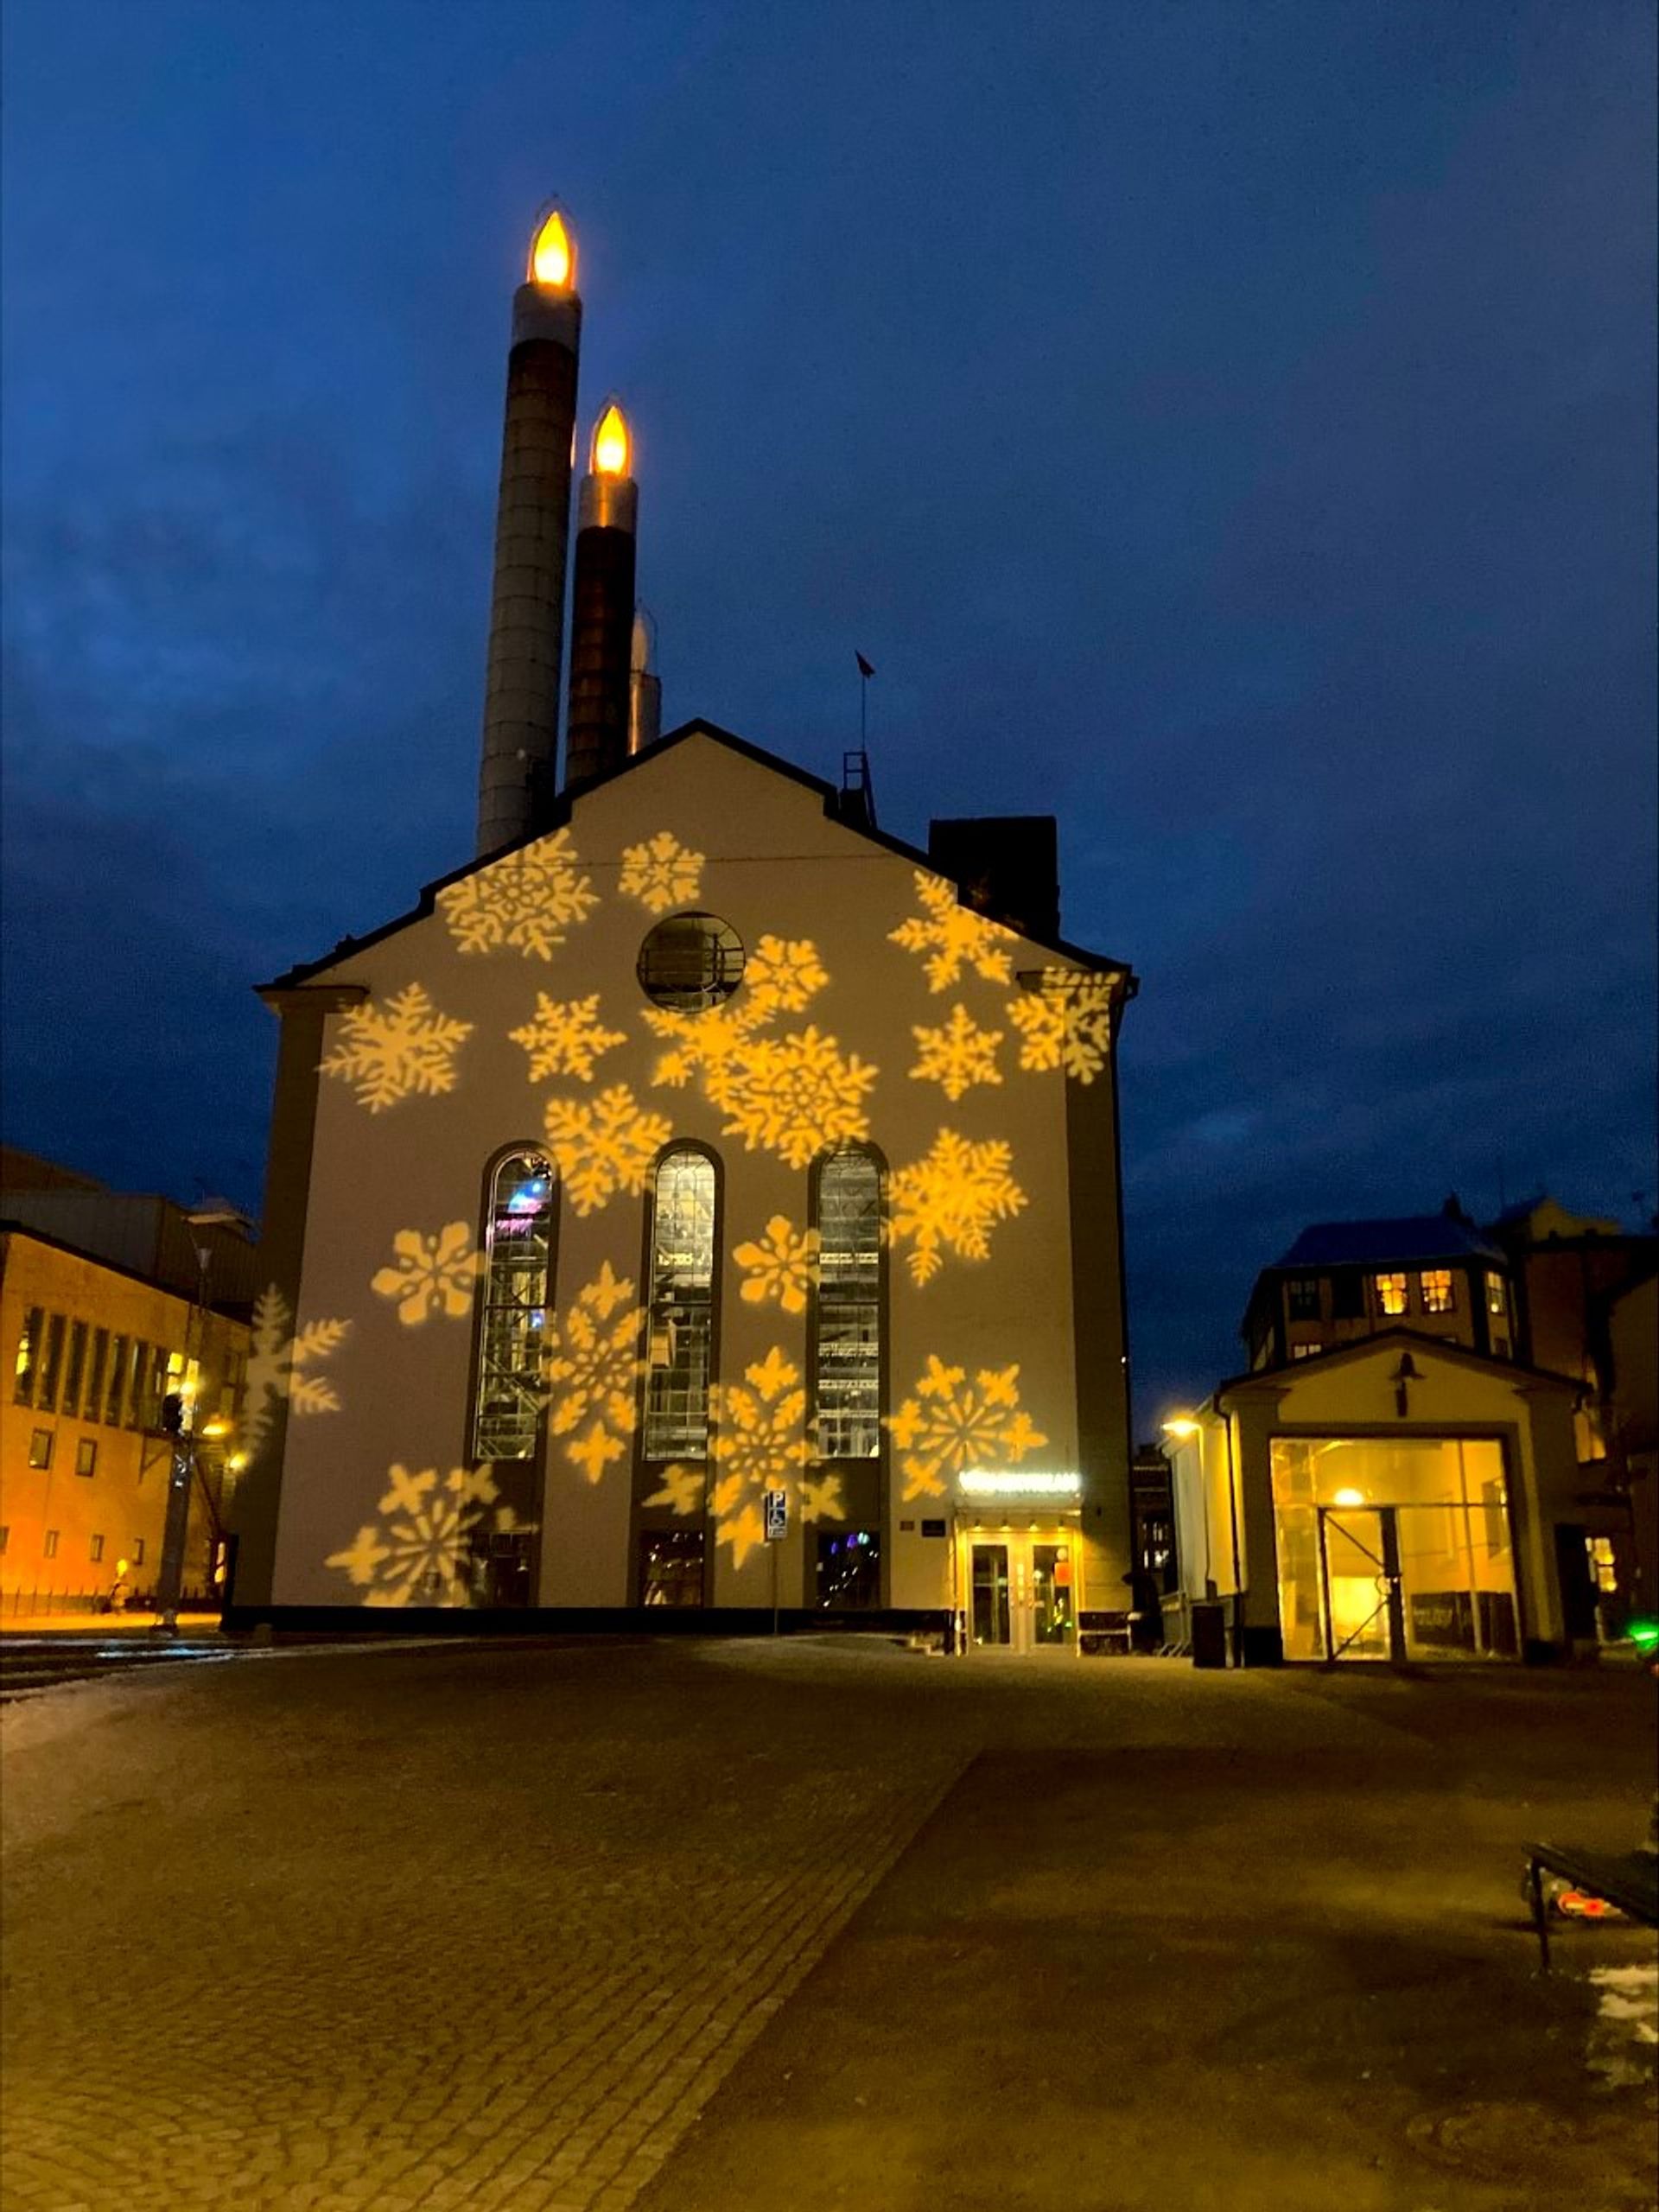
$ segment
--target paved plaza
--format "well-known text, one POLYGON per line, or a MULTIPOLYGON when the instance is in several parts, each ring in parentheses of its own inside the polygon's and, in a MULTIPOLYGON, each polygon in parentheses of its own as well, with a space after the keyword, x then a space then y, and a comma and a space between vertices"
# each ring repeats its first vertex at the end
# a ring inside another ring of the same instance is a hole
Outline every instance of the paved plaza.
POLYGON ((4 2202, 10 2212, 521 2208, 526 2212, 766 2212, 1006 2206, 1295 2212, 1633 2212, 1652 2202, 1654 1945, 1630 1929, 1569 1931, 1556 1974, 1541 1979, 1517 1894, 1520 1845, 1538 1834, 1625 1848, 1643 1833, 1654 1755, 1654 1686, 1637 1675, 1204 1675, 1173 1662, 951 1662, 825 1637, 782 1643, 592 1641, 290 1651, 54 1691, 5 1707, 4 2202))

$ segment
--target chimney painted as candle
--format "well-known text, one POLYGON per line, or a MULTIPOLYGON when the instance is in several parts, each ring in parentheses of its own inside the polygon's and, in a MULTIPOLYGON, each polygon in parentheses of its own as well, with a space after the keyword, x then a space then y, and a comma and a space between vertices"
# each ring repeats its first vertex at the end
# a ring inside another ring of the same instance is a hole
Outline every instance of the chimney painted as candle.
POLYGON ((477 849, 482 855, 524 836, 534 827, 532 786, 538 775, 550 781, 556 757, 562 677, 562 643, 582 310, 577 291, 575 244, 564 216, 556 206, 543 214, 532 240, 526 277, 514 296, 498 511, 480 787, 477 849))
POLYGON ((569 702, 566 727, 564 788, 575 791, 613 772, 628 758, 636 570, 637 486, 632 476, 632 433, 619 405, 612 399, 601 410, 593 438, 590 469, 580 488, 572 590, 569 702))

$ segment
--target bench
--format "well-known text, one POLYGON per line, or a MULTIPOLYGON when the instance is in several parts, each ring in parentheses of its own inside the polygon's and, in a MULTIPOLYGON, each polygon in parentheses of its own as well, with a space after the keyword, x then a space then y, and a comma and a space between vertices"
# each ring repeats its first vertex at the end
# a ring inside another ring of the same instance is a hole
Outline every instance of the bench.
POLYGON ((1573 1888, 1611 1904, 1629 1918, 1650 1927, 1659 1926, 1659 1856, 1643 1850, 1617 1853, 1600 1853, 1541 1843, 1527 1847, 1527 1891, 1541 1948, 1542 1972, 1549 1972, 1549 1940, 1543 1879, 1546 1872, 1560 1877, 1573 1888))

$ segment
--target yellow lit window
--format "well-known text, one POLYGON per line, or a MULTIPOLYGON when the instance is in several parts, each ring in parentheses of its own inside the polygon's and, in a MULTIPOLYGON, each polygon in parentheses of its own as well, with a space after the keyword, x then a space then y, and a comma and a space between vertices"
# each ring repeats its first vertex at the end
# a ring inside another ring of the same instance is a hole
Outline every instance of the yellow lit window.
POLYGON ((1618 1572, 1613 1546, 1610 1538, 1597 1536, 1586 1540, 1596 1589, 1603 1592, 1615 1592, 1618 1587, 1618 1572))
POLYGON ((1407 1274, 1403 1272, 1381 1274, 1374 1278, 1378 1309, 1385 1316, 1397 1316, 1406 1313, 1408 1307, 1407 1274))
POLYGON ((1426 1270, 1419 1275, 1423 1310, 1431 1313, 1447 1313, 1455 1310, 1454 1277, 1449 1268, 1426 1270))
POLYGON ((1486 1303, 1489 1314, 1507 1319, 1507 1294, 1504 1278, 1499 1274, 1488 1271, 1485 1277, 1486 1303))

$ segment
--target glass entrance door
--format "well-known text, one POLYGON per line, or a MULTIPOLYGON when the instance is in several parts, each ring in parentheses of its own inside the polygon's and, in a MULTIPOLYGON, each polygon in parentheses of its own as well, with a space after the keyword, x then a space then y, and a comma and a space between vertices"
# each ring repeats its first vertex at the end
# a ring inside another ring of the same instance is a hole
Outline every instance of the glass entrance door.
POLYGON ((1320 1508, 1319 1532, 1327 1630, 1325 1647, 1329 1658, 1397 1661, 1404 1656, 1398 1547, 1394 1513, 1389 1508, 1320 1508))
POLYGON ((1062 1535, 1048 1541, 1016 1536, 991 1541, 975 1538, 969 1545, 969 1648, 1020 1652, 1076 1649, 1076 1539, 1062 1535))
POLYGON ((1066 1541, 1031 1544, 1030 1639, 1034 1648, 1058 1648, 1071 1645, 1075 1635, 1073 1547, 1066 1541))
POLYGON ((1012 1615, 1010 1598, 1009 1548, 1007 1543, 976 1541, 971 1547, 971 1597, 969 1623, 970 1644, 976 1649, 1008 1648, 1012 1638, 1012 1615))

